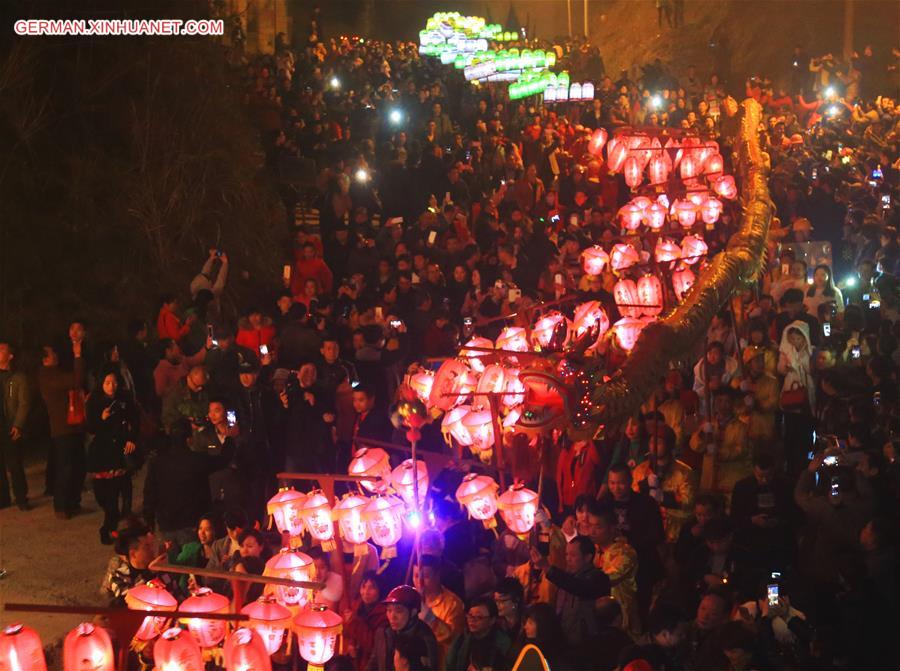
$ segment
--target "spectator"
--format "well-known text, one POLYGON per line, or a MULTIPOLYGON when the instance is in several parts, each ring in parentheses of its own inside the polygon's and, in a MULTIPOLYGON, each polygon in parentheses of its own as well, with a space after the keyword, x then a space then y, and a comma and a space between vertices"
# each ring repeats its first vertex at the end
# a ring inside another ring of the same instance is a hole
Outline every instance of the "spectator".
POLYGON ((30 397, 26 375, 14 370, 13 363, 15 352, 11 344, 5 341, 0 341, 0 390, 3 394, 3 401, 0 405, 0 470, 0 509, 9 507, 13 499, 10 496, 10 482, 12 486, 12 493, 18 507, 23 510, 28 508, 27 485, 23 462, 23 433, 30 406, 30 397))

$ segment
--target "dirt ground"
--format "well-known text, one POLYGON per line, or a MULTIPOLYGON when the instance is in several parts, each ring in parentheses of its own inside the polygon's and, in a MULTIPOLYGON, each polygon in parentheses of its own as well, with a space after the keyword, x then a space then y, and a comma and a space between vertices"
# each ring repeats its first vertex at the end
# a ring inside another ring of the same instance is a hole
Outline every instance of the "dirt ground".
MULTIPOLYGON (((48 652, 48 668, 60 668, 51 660, 57 656, 51 652, 60 644, 66 633, 80 622, 90 620, 91 616, 6 612, 6 603, 36 603, 56 605, 103 605, 99 588, 106 566, 113 553, 111 547, 100 544, 98 531, 103 517, 90 490, 85 491, 82 498, 83 513, 69 520, 58 520, 54 515, 51 498, 44 496, 44 464, 36 464, 27 469, 31 511, 23 512, 14 507, 0 511, 0 567, 8 573, 0 581, 0 624, 5 626, 13 622, 22 622, 37 630, 48 652)), ((139 512, 143 480, 139 475, 134 482, 134 509, 139 512)))

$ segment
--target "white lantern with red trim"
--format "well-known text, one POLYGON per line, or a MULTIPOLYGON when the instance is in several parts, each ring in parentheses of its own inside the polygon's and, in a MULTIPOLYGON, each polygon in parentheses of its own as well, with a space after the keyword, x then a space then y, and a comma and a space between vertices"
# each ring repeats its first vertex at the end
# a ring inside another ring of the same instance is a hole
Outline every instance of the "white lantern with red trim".
POLYGON ((538 495, 520 483, 512 486, 498 498, 498 507, 502 518, 509 529, 514 533, 521 536, 530 532, 534 525, 538 506, 538 495))
POLYGON ((369 448, 363 447, 356 451, 348 467, 348 474, 355 476, 364 476, 371 479, 360 480, 360 484, 367 490, 373 493, 386 486, 391 470, 388 453, 380 448, 369 448))
POLYGON ((334 655, 337 645, 337 638, 342 632, 342 618, 322 604, 314 604, 296 614, 293 619, 293 629, 297 636, 299 654, 307 663, 307 671, 323 671, 324 666, 334 655))
POLYGON ((328 552, 333 551, 336 547, 334 540, 334 527, 331 514, 331 509, 328 499, 321 490, 313 490, 308 496, 301 509, 301 516, 307 529, 314 540, 319 541, 324 551, 328 552))
POLYGON ((697 236, 689 235, 682 238, 682 261, 687 264, 692 265, 700 261, 702 257, 706 255, 708 251, 708 247, 703 239, 697 236))
POLYGON ((602 247, 596 245, 587 248, 582 252, 583 266, 585 273, 592 276, 597 276, 601 274, 610 261, 610 257, 602 247))
POLYGON ((363 510, 362 514, 368 526, 372 541, 383 548, 381 554, 382 559, 389 559, 397 556, 396 544, 402 539, 404 505, 402 500, 395 496, 389 495, 379 495, 371 498, 363 510))
POLYGON ((656 275, 649 274, 641 277, 637 284, 637 292, 640 304, 643 306, 643 315, 655 317, 663 310, 663 291, 661 281, 656 275))
POLYGON ((286 630, 290 626, 291 610, 278 603, 274 596, 265 595, 243 607, 241 613, 250 617, 247 626, 258 634, 268 655, 274 654, 281 648, 286 630))
POLYGON ((649 198, 645 196, 637 196, 631 200, 631 204, 639 208, 642 212, 652 205, 654 201, 649 198))
POLYGON ((644 220, 647 226, 652 230, 657 231, 662 229, 666 223, 667 213, 667 208, 657 203, 653 203, 643 211, 644 220))
POLYGON ((421 505, 428 490, 429 478, 427 467, 424 461, 416 460, 414 470, 413 459, 406 459, 393 470, 391 477, 391 482, 393 487, 409 507, 415 507, 414 471, 418 481, 419 505, 421 505))
POLYGON ((473 407, 480 408, 490 407, 490 394, 500 394, 505 391, 506 383, 506 368, 497 364, 491 364, 485 368, 476 388, 472 403, 473 407))
POLYGON ((639 299, 636 283, 629 278, 622 278, 615 285, 613 291, 614 298, 620 313, 624 315, 636 318, 641 316, 643 312, 639 299))
POLYGON ((368 554, 367 542, 369 537, 369 530, 362 516, 362 512, 368 502, 367 498, 358 494, 348 493, 336 503, 332 510, 332 516, 338 523, 338 527, 343 541, 353 547, 355 556, 364 556, 368 554))
MULTIPOLYGON (((125 599, 126 606, 132 610, 159 611, 174 611, 177 607, 177 600, 163 587, 162 583, 156 580, 152 580, 145 583, 131 588, 126 592, 125 599)), ((157 637, 163 630, 168 619, 167 617, 153 617, 147 616, 134 636, 140 641, 149 641, 157 637)))
POLYGON ((650 159, 648 166, 648 171, 651 184, 658 185, 666 183, 669 175, 670 168, 665 156, 661 154, 657 154, 650 159))
POLYGON ((717 175, 722 173, 724 169, 724 160, 721 154, 717 153, 712 153, 707 158, 705 163, 704 170, 707 175, 717 175))
POLYGON ((506 376, 506 383, 505 394, 502 399, 502 404, 508 408, 512 408, 524 402, 524 397, 525 389, 524 385, 519 378, 519 371, 514 369, 507 369, 506 376))
POLYGON ((465 506, 471 518, 482 521, 485 527, 489 529, 496 527, 495 515, 498 509, 499 500, 497 495, 498 485, 490 476, 471 473, 464 477, 455 494, 456 498, 460 504, 465 506))
POLYGON ((568 337, 568 321, 565 316, 557 312, 552 312, 538 319, 533 328, 531 336, 533 341, 542 348, 547 348, 551 343, 558 329, 565 329, 566 333, 563 338, 564 343, 568 337))
MULTIPOLYGON (((78 625, 67 634, 63 646, 63 671, 115 671, 115 660, 111 640, 105 629, 86 622, 78 625)), ((4 668, 4 656, 0 651, 0 668, 24 669, 39 668, 39 665, 33 667, 28 665, 17 667, 13 665, 4 668)))
POLYGON ((223 654, 226 671, 271 671, 272 667, 267 646, 258 632, 253 629, 244 627, 236 629, 228 638, 223 649, 223 654))
POLYGON ((717 222, 723 210, 723 205, 721 201, 715 198, 708 198, 705 203, 701 207, 701 217, 706 224, 711 226, 717 222))
POLYGON ((687 292, 694 285, 696 277, 689 267, 684 267, 675 271, 672 276, 673 289, 679 301, 683 300, 687 292))
POLYGON ((721 197, 731 200, 737 197, 737 188, 734 179, 731 175, 724 175, 713 180, 712 182, 714 191, 721 197))
POLYGON ((681 259, 681 249, 675 241, 669 238, 661 237, 656 243, 654 251, 654 256, 657 263, 667 263, 681 259))
POLYGON ((640 160, 635 155, 630 155, 625 160, 622 167, 624 178, 626 183, 631 189, 635 189, 643 181, 643 177, 640 160))
POLYGON ((461 357, 466 358, 471 369, 479 373, 483 372, 485 365, 482 360, 488 356, 488 353, 482 350, 489 350, 494 349, 494 342, 484 337, 472 337, 466 344, 464 348, 460 350, 459 355, 461 357), (477 349, 468 349, 466 348, 479 348, 477 349))
POLYGON ((492 449, 495 440, 493 426, 493 419, 491 411, 487 409, 480 410, 472 409, 461 421, 468 431, 472 439, 471 450, 475 452, 480 452, 492 449))
POLYGON ((525 352, 529 351, 529 347, 526 330, 521 327, 506 327, 500 333, 496 341, 496 349, 501 350, 519 352, 525 352))
POLYGON ((680 225, 686 229, 690 229, 696 223, 697 210, 697 206, 689 200, 684 200, 682 201, 677 201, 674 205, 676 215, 680 225))
POLYGON ((435 378, 434 373, 430 371, 421 371, 410 376, 409 381, 409 385, 413 390, 421 401, 428 406, 431 393, 435 378))
MULTIPOLYGON (((198 589, 180 605, 179 610, 199 615, 204 614, 216 614, 228 612, 230 602, 228 598, 205 587, 198 589)), ((182 618, 182 622, 186 624, 191 633, 202 648, 211 648, 216 646, 224 639, 226 631, 226 621, 217 619, 208 619, 200 617, 182 618)))
MULTIPOLYGON (((267 561, 263 572, 264 576, 287 579, 297 581, 310 581, 313 568, 313 559, 304 553, 287 548, 283 548, 267 561)), ((266 585, 264 590, 266 594, 274 595, 278 603, 288 608, 297 608, 306 604, 310 596, 310 590, 305 587, 275 584, 266 585)))
POLYGON ((447 443, 451 442, 445 437, 448 435, 455 439, 458 444, 462 446, 471 446, 474 440, 468 430, 462 422, 463 418, 471 411, 471 406, 467 405, 456 406, 445 414, 442 420, 441 429, 447 443))
POLYGON ((610 258, 612 269, 618 272, 631 267, 640 261, 640 255, 634 247, 628 244, 622 243, 618 243, 613 246, 610 258))
POLYGON ((692 151, 685 151, 680 163, 679 169, 682 180, 688 181, 696 178, 701 172, 702 165, 696 154, 692 151))
POLYGON ((205 667, 200 646, 188 631, 177 627, 165 630, 153 646, 153 656, 155 667, 159 671, 204 671, 205 667))
POLYGON ((620 140, 607 142, 607 165, 609 172, 616 173, 622 169, 625 162, 628 157, 629 149, 626 143, 620 140))
POLYGON ((602 337, 609 328, 610 324, 609 319, 599 301, 590 301, 579 305, 575 307, 573 323, 577 337, 595 328, 598 330, 598 337, 602 337))
POLYGON ((5 627, 0 632, 0 669, 11 671, 47 671, 46 663, 42 643, 39 636, 35 630, 20 623, 16 623, 5 627))
POLYGON ((603 147, 606 143, 608 136, 607 131, 602 128, 597 128, 592 135, 588 145, 588 150, 591 155, 597 156, 601 154, 603 147))
POLYGON ((267 511, 272 517, 276 527, 281 533, 288 533, 292 540, 300 537, 303 531, 303 523, 299 511, 306 499, 306 495, 291 488, 283 487, 267 502, 267 511))
POLYGON ((646 323, 638 319, 626 316, 622 318, 613 325, 612 330, 620 348, 626 351, 631 351, 635 345, 640 334, 646 323))
POLYGON ((618 214, 621 220, 623 226, 626 230, 633 231, 637 230, 640 226, 643 220, 643 210, 633 203, 629 203, 620 208, 618 214))
MULTIPOLYGON (((457 359, 446 359, 436 373, 429 401, 429 406, 436 408, 445 412, 464 401, 466 393, 464 388, 471 370, 467 364, 457 359)), ((470 361, 475 362, 474 358, 470 361)))

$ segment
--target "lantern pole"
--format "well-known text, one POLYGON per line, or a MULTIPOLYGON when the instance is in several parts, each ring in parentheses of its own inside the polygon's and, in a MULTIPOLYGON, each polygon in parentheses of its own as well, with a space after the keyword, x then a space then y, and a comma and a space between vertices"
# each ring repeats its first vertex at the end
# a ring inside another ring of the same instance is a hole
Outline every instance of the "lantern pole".
POLYGON ((417 449, 417 445, 420 435, 419 429, 414 428, 410 428, 408 435, 411 439, 411 456, 413 468, 413 491, 415 523, 414 553, 419 574, 421 580, 422 572, 420 543, 420 539, 422 520, 420 505, 418 475, 418 468, 416 459, 417 449))
POLYGON ((506 487, 505 478, 505 464, 502 457, 502 444, 503 438, 499 418, 499 403, 498 394, 491 393, 488 394, 490 406, 493 432, 494 434, 494 451, 493 458, 494 464, 497 469, 501 490, 505 491, 506 487))

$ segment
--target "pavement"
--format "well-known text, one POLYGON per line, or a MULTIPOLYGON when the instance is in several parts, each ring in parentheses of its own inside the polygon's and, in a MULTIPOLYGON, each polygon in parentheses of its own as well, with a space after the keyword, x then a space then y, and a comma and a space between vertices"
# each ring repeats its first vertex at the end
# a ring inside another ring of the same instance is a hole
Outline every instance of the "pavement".
MULTIPOLYGON (((67 632, 83 621, 89 621, 91 616, 65 615, 5 611, 5 604, 9 602, 42 604, 104 606, 99 590, 106 566, 113 553, 111 546, 100 545, 99 530, 103 517, 88 484, 82 498, 84 512, 68 520, 58 520, 53 512, 52 498, 41 495, 44 489, 44 465, 35 463, 28 466, 27 471, 31 511, 20 511, 14 506, 0 511, 0 568, 8 572, 0 581, 0 625, 21 622, 36 629, 48 653, 48 663, 53 669, 51 659, 67 632)), ((134 486, 134 508, 139 511, 143 479, 136 476, 134 486)))

